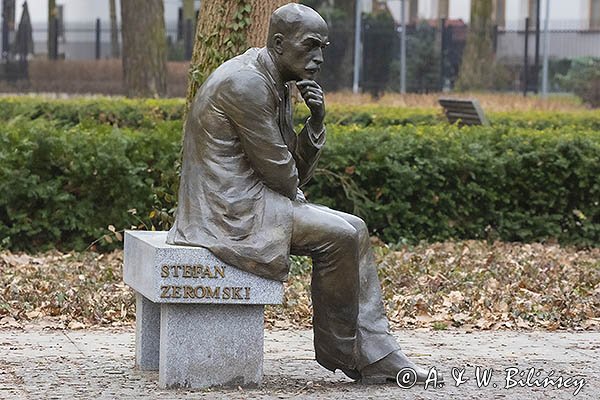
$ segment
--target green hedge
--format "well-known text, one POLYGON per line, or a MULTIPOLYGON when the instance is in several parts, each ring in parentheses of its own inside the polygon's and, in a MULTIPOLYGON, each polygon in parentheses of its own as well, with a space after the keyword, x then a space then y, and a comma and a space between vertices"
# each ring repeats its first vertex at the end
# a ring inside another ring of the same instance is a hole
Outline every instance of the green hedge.
MULTIPOLYGON (((308 199, 363 216, 373 231, 388 242, 476 238, 528 241, 553 240, 580 245, 599 245, 600 232, 600 132, 591 128, 571 125, 543 130, 519 127, 512 124, 466 128, 440 124, 428 126, 346 126, 330 124, 327 144, 317 174, 306 190, 308 199)), ((80 105, 91 112, 78 119, 12 117, 0 126, 0 246, 12 249, 36 249, 55 246, 64 249, 82 249, 105 234, 110 241, 109 224, 118 230, 143 225, 160 229, 167 227, 174 203, 177 182, 176 169, 181 144, 181 121, 176 118, 153 118, 151 100, 144 111, 134 105, 130 114, 136 116, 135 129, 94 122, 95 108, 90 104, 80 105)), ((105 238, 98 243, 110 248, 105 238)))
POLYGON ((82 249, 108 232, 107 227, 110 223, 121 229, 149 222, 147 217, 153 206, 165 175, 175 175, 174 163, 178 156, 181 132, 173 122, 162 122, 150 130, 122 130, 105 125, 89 127, 58 128, 43 120, 26 121, 17 120, 0 126, 0 247, 15 249, 37 250, 55 246, 64 249, 82 249))
MULTIPOLYGON (((98 124, 116 125, 122 128, 153 128, 156 124, 166 121, 181 122, 184 103, 182 99, 139 100, 104 98, 53 100, 49 101, 39 97, 19 97, 17 98, 0 98, 0 123, 15 120, 48 120, 57 126, 70 127, 80 124, 91 126, 98 124)), ((331 104, 328 108, 326 120, 327 125, 358 125, 364 127, 380 127, 412 125, 448 125, 440 108, 406 108, 368 105, 350 106, 331 104)), ((493 126, 498 127, 506 126, 538 129, 538 130, 576 125, 576 129, 593 129, 600 130, 600 113, 596 111, 563 112, 547 111, 529 112, 488 112, 487 114, 493 126)), ((300 105, 295 116, 296 125, 302 123, 309 115, 308 110, 304 105, 300 105)))
POLYGON ((115 125, 119 127, 140 128, 152 128, 158 123, 166 121, 176 121, 180 123, 183 115, 184 99, 147 99, 143 100, 99 97, 100 98, 50 100, 39 97, 8 97, 0 99, 0 122, 36 120, 47 120, 60 127, 70 127, 80 124, 93 126, 99 124, 115 125))
POLYGON ((597 245, 600 241, 600 132, 572 127, 542 131, 532 129, 482 127, 462 128, 439 125, 434 127, 360 128, 330 129, 328 147, 321 161, 322 168, 308 190, 309 199, 357 213, 367 220, 371 229, 387 241, 395 242, 401 239, 410 241, 479 238, 513 241, 539 241, 551 239, 581 245, 597 245))

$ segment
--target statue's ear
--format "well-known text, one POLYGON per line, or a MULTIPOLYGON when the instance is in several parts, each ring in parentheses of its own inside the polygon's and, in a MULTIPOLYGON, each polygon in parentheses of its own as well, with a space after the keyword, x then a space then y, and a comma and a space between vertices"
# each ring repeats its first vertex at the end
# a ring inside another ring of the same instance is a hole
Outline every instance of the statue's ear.
POLYGON ((284 35, 280 33, 277 33, 273 35, 273 49, 274 49, 276 53, 281 54, 283 53, 283 45, 284 35))

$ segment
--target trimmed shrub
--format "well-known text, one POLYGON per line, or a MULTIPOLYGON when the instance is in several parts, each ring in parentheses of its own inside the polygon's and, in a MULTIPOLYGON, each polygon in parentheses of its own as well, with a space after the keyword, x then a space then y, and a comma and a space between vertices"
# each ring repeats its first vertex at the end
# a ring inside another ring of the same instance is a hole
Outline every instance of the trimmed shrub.
MULTIPOLYGON (((9 122, 16 118, 20 120, 50 120, 54 126, 69 128, 79 124, 92 127, 98 124, 115 125, 121 128, 152 128, 163 121, 173 121, 182 126, 184 103, 183 99, 114 99, 110 98, 51 100, 40 98, 0 98, 0 123, 9 122)), ((363 127, 379 127, 413 125, 448 125, 441 108, 409 108, 367 105, 355 106, 332 104, 327 106, 326 124, 330 127, 334 125, 357 125, 363 127)), ((528 111, 526 112, 490 112, 486 113, 494 127, 504 126, 543 129, 573 126, 577 129, 600 129, 600 113, 593 111, 559 112, 553 111, 528 111)), ((294 119, 296 124, 303 123, 309 115, 308 108, 303 104, 299 104, 294 119)))
POLYGON ((150 227, 148 216, 153 206, 163 173, 174 169, 173 165, 179 154, 181 130, 174 122, 164 122, 156 125, 152 131, 120 129, 104 125, 89 127, 81 125, 71 128, 57 128, 47 121, 42 120, 30 121, 16 120, 0 127, 0 223, 0 246, 16 250, 38 250, 55 246, 62 249, 83 249, 92 242, 108 233, 107 226, 112 223, 120 229, 143 224, 150 227))
MULTIPOLYGON (((600 136, 599 130, 575 125, 537 129, 512 124, 464 128, 441 123, 431 126, 404 125, 391 127, 330 124, 327 144, 315 177, 306 188, 308 200, 358 214, 364 218, 373 232, 388 242, 480 238, 526 241, 556 240, 583 246, 597 246, 600 239, 600 136)), ((115 115, 116 123, 136 129, 97 122, 98 114, 50 112, 57 119, 14 117, 0 126, 0 246, 15 250, 36 250, 55 246, 63 250, 84 248, 100 237, 100 247, 112 248, 110 224, 118 230, 129 229, 133 225, 146 229, 167 229, 176 200, 177 166, 181 143, 181 122, 168 117, 155 118, 150 107, 142 110, 132 109, 127 118, 115 115)))
POLYGON ((23 97, 9 98, 0 98, 0 121, 8 122, 14 119, 25 120, 48 120, 58 127, 68 128, 80 124, 87 126, 93 126, 100 124, 115 125, 119 127, 140 128, 153 128, 158 123, 165 121, 179 121, 183 118, 184 104, 184 99, 122 99, 102 98, 51 100, 37 97, 31 98, 23 97))
POLYGON ((600 132, 592 130, 578 130, 573 127, 543 131, 508 127, 479 127, 461 128, 440 125, 435 127, 361 128, 330 128, 328 145, 321 160, 321 168, 307 190, 309 201, 319 202, 361 215, 373 231, 388 242, 406 241, 482 238, 516 241, 541 241, 550 239, 581 245, 598 245, 600 236, 600 132))

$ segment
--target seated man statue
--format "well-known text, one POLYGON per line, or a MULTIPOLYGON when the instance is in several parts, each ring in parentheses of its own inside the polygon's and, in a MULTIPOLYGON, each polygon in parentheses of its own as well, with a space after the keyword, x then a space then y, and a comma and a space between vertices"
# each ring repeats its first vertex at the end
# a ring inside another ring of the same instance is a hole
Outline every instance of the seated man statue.
POLYGON ((300 188, 311 178, 326 139, 324 123, 325 109, 322 89, 314 80, 323 61, 323 49, 328 43, 328 25, 315 10, 302 5, 288 4, 276 10, 271 17, 266 48, 253 48, 221 65, 207 79, 197 92, 189 113, 185 128, 179 202, 174 225, 168 235, 168 244, 204 246, 225 262, 263 277, 282 281, 287 280, 290 254, 311 256, 313 261, 312 288, 314 343, 317 363, 332 371, 339 369, 353 379, 372 383, 395 379, 399 370, 410 366, 417 372, 418 381, 423 381, 428 373, 407 359, 390 333, 382 302, 380 285, 365 223, 358 217, 307 202, 300 188), (311 113, 302 130, 297 136, 293 129, 290 88, 294 81, 311 113))

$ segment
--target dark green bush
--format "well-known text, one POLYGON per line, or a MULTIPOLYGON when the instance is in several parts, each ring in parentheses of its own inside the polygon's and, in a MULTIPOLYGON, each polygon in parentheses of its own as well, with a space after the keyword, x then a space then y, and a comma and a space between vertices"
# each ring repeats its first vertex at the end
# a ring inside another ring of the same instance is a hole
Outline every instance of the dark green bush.
POLYGON ((600 239, 600 132, 591 130, 578 130, 574 127, 541 131, 530 129, 503 127, 486 127, 459 128, 440 125, 431 127, 374 128, 330 129, 328 146, 321 160, 321 168, 307 190, 308 199, 359 214, 366 219, 371 229, 386 240, 393 242, 403 239, 410 241, 479 238, 498 238, 511 241, 538 241, 551 239, 582 245, 597 245, 600 239))
POLYGON ((573 60, 567 74, 559 77, 558 79, 561 85, 567 90, 571 90, 586 103, 596 108, 600 107, 600 58, 588 57, 584 57, 573 60))
POLYGON ((108 232, 107 228, 111 223, 121 229, 144 223, 149 224, 148 215, 155 201, 155 193, 160 189, 161 175, 174 170, 173 164, 178 157, 181 132, 175 122, 163 122, 156 125, 152 131, 120 129, 104 125, 89 127, 57 128, 47 121, 41 120, 29 121, 17 120, 0 127, 0 245, 7 248, 32 250, 55 246, 64 249, 81 249, 108 232))
POLYGON ((0 98, 0 121, 8 122, 15 118, 23 120, 31 120, 42 119, 52 121, 56 126, 71 127, 80 124, 88 124, 95 125, 99 123, 133 128, 152 128, 158 123, 164 121, 181 121, 183 115, 184 105, 183 99, 147 99, 139 100, 106 98, 107 97, 83 99, 50 100, 38 97, 29 98, 25 97, 17 98, 0 98))
MULTIPOLYGON (((518 122, 481 127, 461 128, 440 123, 430 126, 405 125, 385 128, 372 121, 368 127, 330 124, 328 142, 315 177, 306 189, 309 200, 362 215, 373 231, 389 242, 405 241, 481 238, 526 241, 554 240, 581 245, 598 245, 600 238, 600 135, 597 129, 577 125, 524 128, 518 122)), ((81 249, 108 233, 108 225, 114 225, 119 230, 137 226, 168 228, 177 186, 176 165, 180 153, 181 121, 149 118, 145 112, 133 111, 127 115, 142 116, 136 129, 116 127, 85 118, 78 123, 69 117, 65 126, 45 118, 14 117, 0 126, 0 243, 5 248, 31 250, 54 246, 64 249, 81 249)), ((111 247, 104 240, 101 245, 111 247)))

